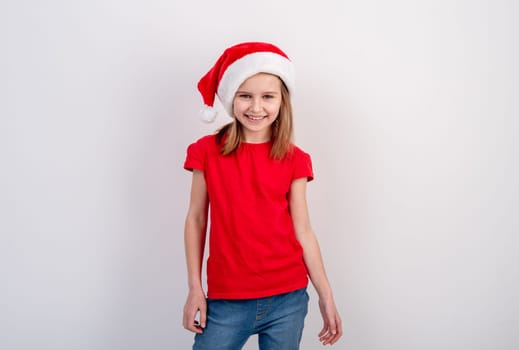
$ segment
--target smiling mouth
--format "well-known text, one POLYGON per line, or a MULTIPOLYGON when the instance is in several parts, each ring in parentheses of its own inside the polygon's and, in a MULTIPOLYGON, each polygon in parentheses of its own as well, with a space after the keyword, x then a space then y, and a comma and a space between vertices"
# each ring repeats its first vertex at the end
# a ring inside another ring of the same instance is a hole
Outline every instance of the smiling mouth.
POLYGON ((258 121, 256 120, 261 120, 267 117, 268 116, 254 116, 246 114, 245 113, 246 118, 247 118, 251 120, 258 121))

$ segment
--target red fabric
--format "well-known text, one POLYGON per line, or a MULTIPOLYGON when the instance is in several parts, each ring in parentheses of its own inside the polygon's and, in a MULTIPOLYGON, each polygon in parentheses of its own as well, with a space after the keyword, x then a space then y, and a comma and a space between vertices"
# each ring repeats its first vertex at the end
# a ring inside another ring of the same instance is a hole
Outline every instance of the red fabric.
POLYGON ((288 292, 305 287, 308 283, 307 271, 302 256, 302 249, 296 238, 289 210, 288 194, 291 183, 294 179, 306 177, 310 181, 314 178, 310 156, 295 146, 292 154, 283 160, 273 160, 269 155, 271 143, 252 144, 242 143, 237 151, 225 157, 220 152, 221 146, 217 144, 215 134, 202 138, 188 147, 184 168, 188 170, 198 169, 204 172, 210 203, 210 222, 209 255, 207 266, 208 297, 216 299, 243 299, 264 297, 288 292))

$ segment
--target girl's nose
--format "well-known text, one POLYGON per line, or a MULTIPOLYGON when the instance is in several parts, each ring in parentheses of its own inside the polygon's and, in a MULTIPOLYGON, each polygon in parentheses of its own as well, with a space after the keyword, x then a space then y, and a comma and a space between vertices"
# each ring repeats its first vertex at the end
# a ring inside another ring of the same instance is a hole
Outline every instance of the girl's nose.
POLYGON ((262 110, 261 101, 262 100, 258 98, 254 98, 252 101, 251 110, 254 111, 258 111, 258 112, 262 110))

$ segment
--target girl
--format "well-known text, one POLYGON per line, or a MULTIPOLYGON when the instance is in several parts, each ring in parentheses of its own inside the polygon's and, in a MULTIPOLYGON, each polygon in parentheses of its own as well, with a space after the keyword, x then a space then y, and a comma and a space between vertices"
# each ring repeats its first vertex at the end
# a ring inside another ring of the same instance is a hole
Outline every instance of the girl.
POLYGON ((234 120, 220 129, 216 134, 203 137, 188 147, 184 168, 193 172, 190 202, 185 225, 185 245, 189 291, 183 314, 183 327, 196 333, 193 349, 222 350, 241 349, 251 335, 258 334, 260 350, 284 350, 299 349, 308 303, 307 285, 309 276, 318 294, 323 323, 319 338, 323 345, 334 344, 342 335, 341 322, 324 268, 318 243, 310 224, 306 200, 306 184, 313 179, 311 157, 292 143, 293 129, 290 95, 295 87, 292 63, 284 52, 272 44, 255 42, 238 44, 227 49, 212 68, 198 83, 198 88, 208 109, 205 114, 206 120, 213 120, 215 115, 211 109, 216 94, 220 99, 224 107, 234 120), (207 300, 202 286, 201 273, 209 214, 210 213, 209 257, 207 263, 207 300))

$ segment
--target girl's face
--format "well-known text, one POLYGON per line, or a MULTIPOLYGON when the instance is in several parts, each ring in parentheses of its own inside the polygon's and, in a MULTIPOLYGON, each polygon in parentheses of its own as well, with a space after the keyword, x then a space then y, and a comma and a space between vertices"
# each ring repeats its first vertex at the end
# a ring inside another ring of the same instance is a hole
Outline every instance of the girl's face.
POLYGON ((270 74, 263 73, 259 73, 244 81, 237 90, 233 102, 233 109, 234 115, 243 127, 244 141, 254 143, 264 142, 270 140, 272 123, 276 120, 279 114, 282 99, 281 94, 281 82, 278 77, 270 74))

